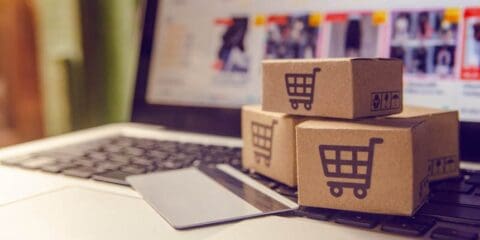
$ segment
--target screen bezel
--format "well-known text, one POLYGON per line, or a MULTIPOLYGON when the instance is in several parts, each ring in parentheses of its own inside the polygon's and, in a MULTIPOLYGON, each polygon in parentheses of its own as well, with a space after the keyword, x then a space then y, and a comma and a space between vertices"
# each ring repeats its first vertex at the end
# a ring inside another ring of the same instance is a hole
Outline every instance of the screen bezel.
MULTIPOLYGON (((132 122, 155 124, 178 130, 221 135, 237 137, 241 137, 241 109, 236 109, 180 106, 149 104, 146 100, 146 90, 152 50, 152 43, 159 0, 146 0, 144 20, 141 45, 139 56, 138 67, 132 112, 132 122)), ((480 123, 472 122, 460 122, 460 145, 461 159, 468 161, 480 161, 480 148, 477 143, 480 138, 480 123)))
POLYGON ((152 42, 154 34, 157 11, 160 0, 147 0, 142 34, 142 38, 139 56, 137 76, 132 111, 132 121, 135 122, 155 124, 178 130, 195 132, 229 136, 240 137, 240 128, 241 110, 238 108, 198 107, 151 104, 146 101, 146 92, 152 49, 152 42))

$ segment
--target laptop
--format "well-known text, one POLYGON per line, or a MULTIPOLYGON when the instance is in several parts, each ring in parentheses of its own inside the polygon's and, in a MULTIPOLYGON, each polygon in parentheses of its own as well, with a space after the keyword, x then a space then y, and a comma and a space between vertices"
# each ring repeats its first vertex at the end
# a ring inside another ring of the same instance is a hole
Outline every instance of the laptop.
POLYGON ((297 238, 317 239, 321 233, 330 238, 378 239, 382 238, 409 239, 416 237, 420 239, 478 239, 480 220, 480 150, 476 146, 480 132, 480 123, 463 121, 461 125, 461 138, 462 170, 459 178, 432 183, 432 196, 414 217, 387 216, 326 209, 302 207, 293 214, 258 219, 181 231, 175 230, 129 187, 125 180, 128 176, 154 172, 164 172, 193 166, 225 164, 258 183, 293 201, 297 199, 296 190, 273 180, 241 168, 240 105, 259 102, 260 82, 251 80, 261 72, 258 66, 262 56, 247 58, 241 53, 247 51, 258 52, 249 48, 257 39, 250 37, 248 41, 238 42, 246 33, 245 17, 238 11, 252 9, 245 1, 224 1, 207 9, 203 1, 146 0, 141 44, 131 122, 111 124, 17 145, 0 150, 0 224, 4 227, 0 233, 2 239, 183 239, 207 239, 229 233, 239 237, 243 235, 255 238, 249 229, 259 232, 258 236, 269 236, 267 231, 287 230, 289 225, 297 238), (210 19, 211 12, 224 11, 226 18, 210 19), (214 22, 211 33, 197 26, 205 26, 214 22), (235 56, 232 61, 225 61, 230 54, 235 56), (191 16, 198 16, 198 21, 192 22, 191 16), (233 27, 236 34, 228 35, 233 27), (323 231, 309 231, 315 228, 323 231))

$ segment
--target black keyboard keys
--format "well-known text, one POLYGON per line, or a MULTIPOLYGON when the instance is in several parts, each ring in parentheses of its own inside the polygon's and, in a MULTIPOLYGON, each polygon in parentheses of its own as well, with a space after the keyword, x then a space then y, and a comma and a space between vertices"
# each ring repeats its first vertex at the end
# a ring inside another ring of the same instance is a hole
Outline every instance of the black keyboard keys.
POLYGON ((428 203, 424 204, 417 214, 418 215, 432 216, 449 221, 454 221, 459 223, 476 224, 476 225, 480 224, 480 209, 455 205, 448 204, 434 203, 428 203))
POLYGON ((334 221, 335 222, 341 224, 365 228, 373 228, 378 225, 380 219, 379 215, 351 212, 340 212, 333 217, 334 221))
POLYGON ((147 172, 147 168, 144 166, 136 164, 130 164, 125 166, 124 166, 119 170, 123 170, 121 171, 133 174, 140 174, 145 173, 147 172))
POLYGON ((77 167, 79 165, 73 164, 75 163, 63 162, 59 162, 55 163, 44 165, 40 168, 43 171, 51 173, 57 173, 61 172, 66 169, 77 167))
POLYGON ((99 171, 118 170, 121 167, 126 165, 126 163, 120 162, 108 161, 104 161, 102 162, 97 163, 96 168, 99 171))
POLYGON ((433 202, 460 205, 469 207, 480 208, 480 196, 466 194, 450 193, 444 192, 437 192, 430 197, 430 201, 433 202))
POLYGON ((324 221, 328 221, 331 217, 336 211, 331 209, 320 208, 310 207, 301 207, 297 210, 297 214, 305 217, 315 219, 324 221))
MULTIPOLYGON (((56 173, 61 173, 65 175, 86 178, 92 177, 96 180, 128 185, 125 181, 126 176, 156 171, 172 170, 192 166, 198 166, 205 163, 229 163, 241 170, 241 148, 234 148, 230 147, 160 140, 135 138, 131 137, 117 136, 116 137, 101 139, 62 147, 31 155, 2 160, 2 163, 30 169, 40 169, 45 172, 56 173)), ((280 188, 276 190, 287 195, 293 195, 289 189, 280 188)), ((268 185, 273 188, 278 185, 268 185)))
POLYGON ((480 173, 478 173, 470 175, 468 179, 467 178, 466 183, 475 185, 480 186, 480 173))
POLYGON ((470 184, 466 184, 465 182, 461 181, 454 181, 451 180, 447 181, 443 181, 437 184, 432 185, 431 188, 432 192, 445 192, 464 193, 469 193, 475 188, 474 186, 470 184))
POLYGON ((437 240, 477 240, 478 238, 478 233, 468 232, 456 229, 444 227, 437 227, 437 228, 433 230, 430 237, 433 239, 437 240))
POLYGON ((292 197, 296 198, 297 196, 297 188, 291 187, 289 187, 283 184, 274 189, 277 193, 278 193, 285 196, 292 197))
POLYGON ((93 174, 97 173, 96 169, 92 167, 87 167, 83 166, 81 167, 65 169, 62 173, 66 175, 71 176, 82 178, 90 178, 93 174))
POLYGON ((78 165, 86 167, 92 167, 96 165, 97 160, 85 157, 81 157, 81 158, 72 159, 74 160, 72 162, 78 165))
POLYGON ((130 157, 124 154, 120 153, 114 153, 109 155, 108 160, 114 161, 116 162, 129 163, 130 161, 130 157))
POLYGON ((428 217, 393 217, 387 220, 382 224, 381 229, 383 231, 402 235, 415 236, 420 236, 424 234, 431 228, 435 225, 435 219, 428 217))

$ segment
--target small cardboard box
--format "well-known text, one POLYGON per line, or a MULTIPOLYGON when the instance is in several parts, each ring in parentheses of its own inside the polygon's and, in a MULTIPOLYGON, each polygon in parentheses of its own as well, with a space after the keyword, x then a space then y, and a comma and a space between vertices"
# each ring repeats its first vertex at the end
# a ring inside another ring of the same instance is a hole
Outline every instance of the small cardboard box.
POLYGON ((403 112, 395 115, 389 116, 386 118, 391 118, 412 119, 416 118, 425 120, 427 129, 429 135, 428 142, 423 146, 427 148, 427 157, 430 180, 441 180, 447 178, 459 176, 459 119, 457 111, 448 111, 439 109, 427 108, 423 107, 405 106, 403 112))
POLYGON ((427 168, 422 144, 425 142, 426 132, 424 121, 420 119, 370 119, 355 122, 349 121, 317 120, 306 121, 296 126, 299 205, 374 213, 401 215, 412 215, 424 201, 429 192, 427 168))
POLYGON ((293 116, 281 113, 262 111, 260 105, 242 106, 242 136, 243 140, 242 159, 243 166, 248 169, 252 169, 266 176, 290 186, 297 186, 297 181, 296 154, 295 147, 295 126, 302 121, 303 118, 293 116))
POLYGON ((402 61, 393 59, 353 58, 339 58, 337 59, 312 59, 290 60, 263 60, 263 110, 307 116, 315 116, 354 119, 363 117, 387 115, 402 112, 402 61))

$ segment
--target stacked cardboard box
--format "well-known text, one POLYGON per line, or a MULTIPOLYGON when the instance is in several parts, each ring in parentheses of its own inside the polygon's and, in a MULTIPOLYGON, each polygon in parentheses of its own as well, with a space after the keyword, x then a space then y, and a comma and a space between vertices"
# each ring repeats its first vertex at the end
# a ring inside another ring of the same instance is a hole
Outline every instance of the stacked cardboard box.
POLYGON ((414 107, 402 107, 402 61, 391 59, 378 59, 352 58, 346 59, 280 60, 267 60, 263 62, 263 106, 245 106, 242 110, 243 166, 290 186, 298 186, 299 205, 376 213, 404 215, 412 215, 424 201, 429 192, 428 181, 458 176, 458 112, 414 107))

